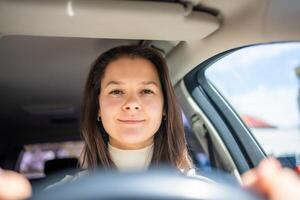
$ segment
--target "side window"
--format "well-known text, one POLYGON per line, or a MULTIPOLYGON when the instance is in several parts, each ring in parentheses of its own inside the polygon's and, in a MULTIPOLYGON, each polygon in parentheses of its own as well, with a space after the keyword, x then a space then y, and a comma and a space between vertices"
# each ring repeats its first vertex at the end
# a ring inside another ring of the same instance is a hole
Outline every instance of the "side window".
POLYGON ((224 57, 216 62, 207 69, 205 74, 207 78, 235 110, 243 121, 251 131, 267 155, 275 156, 278 158, 284 158, 291 157, 299 159, 300 151, 300 120, 299 116, 300 104, 300 43, 281 43, 251 46, 236 51, 224 57))
POLYGON ((50 173, 56 173, 61 170, 70 168, 75 168, 80 160, 80 154, 83 148, 83 142, 79 141, 70 141, 68 142, 51 143, 33 144, 27 145, 24 147, 25 151, 21 154, 20 161, 20 167, 19 171, 28 178, 32 179, 45 177, 45 175, 50 175, 50 173))

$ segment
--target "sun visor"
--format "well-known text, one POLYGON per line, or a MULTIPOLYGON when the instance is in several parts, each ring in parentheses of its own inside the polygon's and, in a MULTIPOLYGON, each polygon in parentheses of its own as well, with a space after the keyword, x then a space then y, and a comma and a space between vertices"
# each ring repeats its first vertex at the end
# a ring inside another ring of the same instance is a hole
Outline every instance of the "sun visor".
POLYGON ((133 1, 118 1, 106 0, 99 1, 85 0, 67 1, 63 0, 57 1, 48 1, 32 0, 28 1, 20 0, 12 0, 10 1, 0 1, 0 35, 20 35, 43 36, 75 37, 96 38, 138 39, 155 40, 198 40, 207 36, 219 28, 220 23, 217 17, 201 11, 194 11, 188 12, 182 4, 169 2, 133 1))

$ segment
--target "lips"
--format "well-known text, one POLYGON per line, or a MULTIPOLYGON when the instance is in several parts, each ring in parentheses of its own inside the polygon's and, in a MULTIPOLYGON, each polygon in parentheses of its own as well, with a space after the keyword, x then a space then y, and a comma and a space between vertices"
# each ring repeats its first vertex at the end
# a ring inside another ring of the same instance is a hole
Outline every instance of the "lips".
POLYGON ((134 119, 118 119, 118 121, 119 121, 126 124, 139 124, 144 122, 146 120, 134 119))

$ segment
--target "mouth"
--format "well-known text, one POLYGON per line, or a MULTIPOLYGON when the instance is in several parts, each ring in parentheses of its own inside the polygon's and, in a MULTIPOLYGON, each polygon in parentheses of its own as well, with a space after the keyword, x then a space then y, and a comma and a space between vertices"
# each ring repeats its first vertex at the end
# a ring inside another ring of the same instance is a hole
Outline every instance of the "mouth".
POLYGON ((124 120, 122 119, 118 119, 118 121, 119 121, 126 124, 139 124, 144 122, 146 120, 129 119, 131 120, 127 119, 129 120, 125 119, 124 120))

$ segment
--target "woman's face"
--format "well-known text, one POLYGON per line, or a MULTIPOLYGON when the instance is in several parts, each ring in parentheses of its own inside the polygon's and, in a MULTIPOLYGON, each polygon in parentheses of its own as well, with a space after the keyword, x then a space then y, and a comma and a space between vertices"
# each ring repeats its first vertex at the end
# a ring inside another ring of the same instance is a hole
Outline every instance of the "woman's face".
POLYGON ((149 145, 153 142, 154 135, 159 128, 162 120, 163 110, 163 95, 161 85, 157 71, 154 65, 148 60, 141 58, 135 58, 123 57, 111 62, 107 67, 103 78, 101 81, 101 89, 99 97, 99 104, 100 108, 98 113, 101 118, 102 123, 109 136, 109 141, 112 146, 123 149, 139 149, 149 145))

